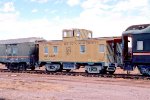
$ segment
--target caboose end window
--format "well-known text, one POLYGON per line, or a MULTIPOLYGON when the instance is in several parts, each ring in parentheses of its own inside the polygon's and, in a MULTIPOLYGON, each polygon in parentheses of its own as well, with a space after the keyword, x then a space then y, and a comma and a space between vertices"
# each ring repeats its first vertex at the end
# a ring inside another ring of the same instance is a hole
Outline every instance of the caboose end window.
POLYGON ((143 41, 137 41, 137 50, 143 50, 143 41))

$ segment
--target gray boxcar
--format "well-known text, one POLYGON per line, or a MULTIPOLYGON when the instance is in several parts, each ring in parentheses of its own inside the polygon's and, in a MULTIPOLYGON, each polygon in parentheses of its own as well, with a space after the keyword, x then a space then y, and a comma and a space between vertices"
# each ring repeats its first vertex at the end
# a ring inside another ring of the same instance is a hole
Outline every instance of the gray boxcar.
POLYGON ((33 70, 35 69, 35 66, 38 62, 38 46, 37 42, 42 41, 45 39, 33 37, 31 38, 26 38, 14 39, 4 40, 0 40, 0 63, 5 64, 8 69, 12 70, 16 69, 14 70, 27 70, 25 69, 29 68, 33 70))

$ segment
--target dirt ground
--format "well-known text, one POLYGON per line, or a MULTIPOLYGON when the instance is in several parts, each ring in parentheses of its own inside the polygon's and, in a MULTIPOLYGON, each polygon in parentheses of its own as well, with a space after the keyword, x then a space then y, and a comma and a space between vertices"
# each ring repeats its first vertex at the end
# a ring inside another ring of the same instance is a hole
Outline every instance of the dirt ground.
MULTIPOLYGON (((146 80, 136 80, 122 79, 106 78, 75 76, 71 76, 51 75, 45 75, 21 73, 4 73, 0 72, 0 100, 52 100, 150 100, 150 81, 146 80)), ((119 68, 118 67, 115 73, 125 74, 126 72, 119 68)), ((132 74, 139 74, 139 72, 137 69, 133 72, 130 73, 132 74)), ((0 68, 6 68, 2 65, 0 65, 0 68)), ((78 71, 82 71, 85 69, 80 69, 82 70, 76 70, 78 73, 78 71)), ((41 68, 42 71, 45 68, 41 68)))
POLYGON ((146 80, 134 80, 120 79, 106 78, 92 77, 74 76, 70 76, 50 75, 37 74, 17 73, 2 73, 1 71, 0 76, 0 100, 150 100, 150 81, 146 80))

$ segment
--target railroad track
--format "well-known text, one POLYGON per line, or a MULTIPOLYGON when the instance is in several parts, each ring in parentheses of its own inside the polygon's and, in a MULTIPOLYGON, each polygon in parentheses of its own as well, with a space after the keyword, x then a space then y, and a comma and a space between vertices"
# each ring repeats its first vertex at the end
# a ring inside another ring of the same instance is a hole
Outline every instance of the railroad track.
POLYGON ((96 77, 111 78, 117 78, 128 79, 143 80, 150 80, 150 76, 145 76, 139 75, 127 74, 129 75, 125 74, 90 74, 83 72, 64 72, 66 71, 58 72, 51 72, 47 73, 46 71, 42 70, 38 70, 30 71, 32 70, 20 71, 12 71, 5 69, 0 69, 0 72, 5 72, 18 73, 22 73, 37 74, 43 74, 56 75, 60 75, 73 76, 77 76, 92 77, 96 77))

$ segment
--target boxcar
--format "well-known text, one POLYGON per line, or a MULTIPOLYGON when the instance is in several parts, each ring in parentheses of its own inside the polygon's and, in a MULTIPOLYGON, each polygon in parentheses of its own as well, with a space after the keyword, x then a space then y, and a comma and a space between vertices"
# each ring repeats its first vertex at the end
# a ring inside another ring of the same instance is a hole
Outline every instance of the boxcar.
POLYGON ((40 41, 44 39, 40 38, 37 38, 31 37, 33 38, 22 38, 18 39, 2 40, 0 42, 0 63, 5 64, 8 69, 13 70, 15 69, 20 70, 26 70, 28 68, 33 69, 31 70, 35 69, 35 65, 38 61, 38 46, 37 41, 40 41))
POLYGON ((86 72, 91 73, 104 73, 108 72, 110 73, 114 73, 116 68, 116 63, 118 63, 120 61, 121 57, 121 49, 120 45, 121 41, 115 41, 117 40, 121 40, 121 37, 116 37, 92 38, 92 31, 84 29, 64 29, 63 32, 63 40, 58 40, 43 42, 39 43, 39 62, 40 66, 41 66, 45 65, 47 71, 59 71, 64 70, 69 71, 71 70, 80 68, 81 66, 84 67, 86 72), (117 51, 118 54, 119 52, 120 54, 120 56, 115 56, 117 51), (116 44, 115 47, 117 49, 114 49, 114 43, 116 44))
POLYGON ((142 74, 146 75, 150 75, 150 24, 144 24, 140 25, 136 25, 130 26, 130 27, 126 29, 127 30, 123 32, 123 55, 124 69, 127 70, 132 70, 137 66, 139 70, 141 73, 142 74), (129 45, 130 45, 132 46, 129 47, 129 45), (130 51, 129 49, 130 48, 130 51))

